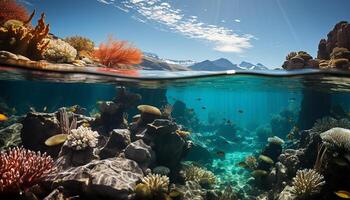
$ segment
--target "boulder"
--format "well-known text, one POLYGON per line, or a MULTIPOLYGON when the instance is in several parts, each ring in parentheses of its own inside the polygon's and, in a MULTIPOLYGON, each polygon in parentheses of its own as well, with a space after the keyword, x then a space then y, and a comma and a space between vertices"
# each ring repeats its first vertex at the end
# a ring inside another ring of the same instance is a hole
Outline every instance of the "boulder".
POLYGON ((128 145, 125 149, 125 157, 132 160, 136 161, 140 166, 143 170, 146 170, 151 163, 155 160, 155 155, 151 147, 144 143, 144 141, 140 139, 128 145))
POLYGON ((61 180, 55 184, 64 187, 66 192, 72 194, 79 195, 81 199, 93 199, 100 200, 109 199, 128 200, 133 198, 133 194, 136 183, 144 176, 142 171, 135 161, 122 158, 110 158, 112 159, 96 160, 82 166, 71 168, 65 171, 61 171, 50 180, 61 180))
POLYGON ((131 143, 130 132, 128 129, 116 129, 112 130, 106 144, 105 145, 101 150, 99 155, 101 159, 112 158, 110 157, 115 157, 120 153, 131 143))

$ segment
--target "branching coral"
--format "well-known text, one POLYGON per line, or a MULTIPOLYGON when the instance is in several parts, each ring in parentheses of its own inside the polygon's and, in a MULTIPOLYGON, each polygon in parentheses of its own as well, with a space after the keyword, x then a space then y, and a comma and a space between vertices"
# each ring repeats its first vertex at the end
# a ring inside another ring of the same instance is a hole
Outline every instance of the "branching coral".
POLYGON ((330 117, 323 117, 325 118, 318 119, 313 126, 311 130, 312 134, 313 133, 319 134, 328 130, 335 127, 345 128, 350 129, 350 121, 344 118, 345 119, 338 119, 340 120, 330 117))
POLYGON ((47 39, 45 40, 49 42, 49 44, 43 55, 45 59, 51 61, 59 63, 69 63, 74 61, 77 55, 77 50, 68 43, 60 39, 47 39))
MULTIPOLYGON (((49 43, 48 41, 44 40, 48 35, 49 31, 49 25, 46 25, 44 21, 45 16, 43 12, 38 22, 37 26, 33 28, 25 26, 25 23, 21 26, 15 25, 10 25, 8 28, 4 27, 0 27, 0 49, 25 56, 33 60, 39 60, 43 58, 43 54, 49 43)), ((34 11, 29 19, 26 23, 29 23, 34 14, 34 11)))
POLYGON ((349 129, 339 128, 333 128, 329 130, 320 134, 321 137, 323 142, 326 146, 328 148, 345 152, 350 152, 350 131, 349 129))
POLYGON ((66 142, 68 147, 72 148, 76 150, 82 150, 88 147, 95 148, 98 142, 98 140, 99 134, 95 131, 93 131, 88 127, 81 126, 76 129, 71 130, 71 135, 70 133, 67 137, 67 141, 66 142))
POLYGON ((119 41, 114 39, 110 37, 107 41, 106 43, 102 43, 99 47, 98 49, 93 52, 93 56, 97 59, 104 65, 108 67, 121 67, 138 64, 141 63, 142 59, 142 52, 138 49, 132 46, 126 41, 119 41))
POLYGON ((202 185, 203 186, 210 186, 215 184, 216 182, 216 178, 214 174, 212 172, 200 167, 199 167, 192 164, 190 165, 185 167, 183 171, 183 175, 186 181, 194 181, 202 185))
POLYGON ((137 184, 135 189, 136 197, 143 200, 146 199, 151 199, 158 198, 164 196, 166 196, 169 189, 169 179, 167 176, 163 176, 158 174, 149 174, 141 179, 141 183, 137 184))
POLYGON ((6 21, 11 20, 18 20, 23 22, 27 20, 29 16, 27 11, 25 7, 21 5, 17 2, 14 0, 1 0, 0 3, 0 25, 3 25, 6 21))
POLYGON ((319 173, 312 169, 305 169, 301 170, 298 170, 295 177, 293 179, 291 192, 299 198, 305 198, 314 194, 316 194, 320 192, 321 188, 325 183, 323 175, 319 174, 319 173))
POLYGON ((55 170, 53 161, 50 156, 46 156, 46 154, 40 154, 40 152, 36 153, 32 151, 21 148, 16 147, 5 152, 1 152, 0 157, 0 193, 19 193, 44 180, 46 176, 53 172, 55 170))

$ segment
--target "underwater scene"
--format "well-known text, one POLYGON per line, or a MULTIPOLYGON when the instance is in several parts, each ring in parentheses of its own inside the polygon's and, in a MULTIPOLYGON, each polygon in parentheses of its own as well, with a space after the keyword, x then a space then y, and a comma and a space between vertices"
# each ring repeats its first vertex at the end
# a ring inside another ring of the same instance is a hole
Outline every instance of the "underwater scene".
POLYGON ((0 0, 0 199, 13 200, 222 200, 327 200, 350 199, 350 27, 349 2, 339 0, 324 2, 313 0, 307 1, 267 0, 263 2, 252 0, 215 0, 211 1, 183 0, 78 0, 74 1, 0 0))

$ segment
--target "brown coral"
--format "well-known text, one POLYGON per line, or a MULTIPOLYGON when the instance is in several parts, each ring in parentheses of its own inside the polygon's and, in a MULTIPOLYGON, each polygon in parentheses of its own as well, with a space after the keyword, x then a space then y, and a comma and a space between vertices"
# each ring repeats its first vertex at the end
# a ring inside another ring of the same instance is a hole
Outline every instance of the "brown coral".
POLYGON ((33 12, 30 18, 24 24, 19 26, 17 25, 10 25, 7 27, 0 27, 0 49, 25 56, 33 60, 38 60, 42 59, 42 55, 47 46, 50 42, 43 40, 48 36, 49 30, 49 25, 44 23, 45 16, 43 12, 40 18, 36 27, 32 28, 24 26, 31 20, 35 12, 33 12))
POLYGON ((53 161, 51 157, 44 154, 37 153, 32 151, 21 148, 16 147, 5 152, 1 152, 0 157, 0 193, 19 193, 28 189, 32 186, 39 183, 44 180, 46 176, 53 172, 55 170, 53 161))

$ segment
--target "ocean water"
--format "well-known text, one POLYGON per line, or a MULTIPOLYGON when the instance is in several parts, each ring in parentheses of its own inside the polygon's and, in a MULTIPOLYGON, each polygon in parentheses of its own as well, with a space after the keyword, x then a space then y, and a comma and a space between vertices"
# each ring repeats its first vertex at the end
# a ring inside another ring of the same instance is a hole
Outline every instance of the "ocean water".
MULTIPOLYGON (((139 71, 137 77, 117 76, 113 74, 99 74, 79 72, 73 73, 50 72, 23 70, 12 67, 2 67, 0 74, 0 113, 5 114, 10 119, 0 122, 1 130, 14 123, 19 123, 30 112, 52 113, 63 107, 67 108, 76 105, 84 109, 83 115, 94 116, 100 112, 98 106, 100 101, 112 101, 117 95, 119 89, 124 88, 129 92, 140 94, 143 98, 134 105, 126 110, 128 124, 132 123, 132 116, 138 114, 137 105, 145 104, 155 106, 162 111, 167 104, 172 110, 169 118, 177 124, 181 129, 190 132, 186 139, 191 141, 195 147, 180 159, 182 164, 191 163, 213 172, 217 180, 213 188, 224 188, 228 185, 234 185, 236 191, 240 193, 242 199, 252 194, 252 169, 248 169, 242 164, 249 155, 258 158, 268 143, 268 137, 277 136, 284 141, 283 149, 296 148, 299 139, 298 132, 312 128, 316 120, 326 117, 332 117, 336 119, 350 119, 350 79, 347 74, 310 71, 282 72, 275 72, 271 71, 232 73, 194 72, 186 72, 171 74, 164 72, 151 72, 139 71)), ((26 144, 19 142, 18 146, 31 147, 26 144)), ((272 158, 274 162, 278 162, 277 158, 272 158)))

